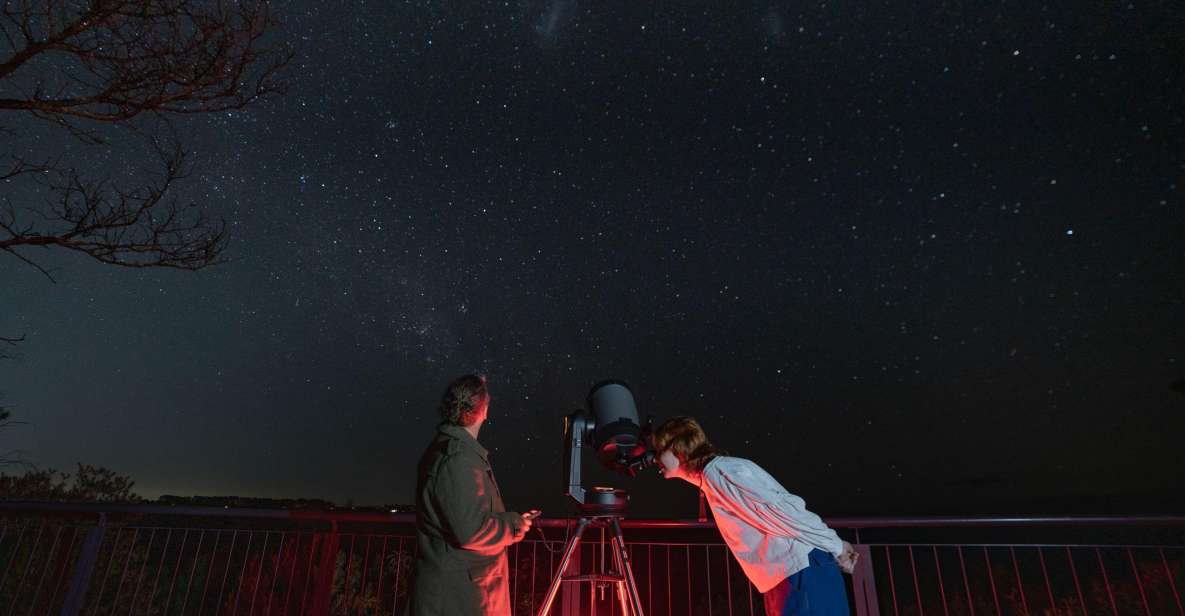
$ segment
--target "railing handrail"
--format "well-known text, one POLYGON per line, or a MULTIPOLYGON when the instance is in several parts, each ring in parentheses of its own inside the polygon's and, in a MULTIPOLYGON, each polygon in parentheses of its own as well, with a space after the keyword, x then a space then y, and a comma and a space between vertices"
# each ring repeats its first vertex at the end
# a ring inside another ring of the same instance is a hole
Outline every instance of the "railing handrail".
MULTIPOLYGON (((409 512, 386 513, 374 512, 251 508, 87 502, 73 503, 30 501, 0 501, 0 511, 53 513, 60 514, 132 514, 201 517, 250 518, 297 521, 362 522, 414 524, 416 514, 409 512)), ((910 516, 888 517, 843 517, 825 518, 825 522, 833 528, 943 528, 1067 526, 1185 526, 1185 515, 1138 514, 1133 515, 1025 516, 910 516)), ((652 529, 715 529, 715 522, 683 519, 635 519, 626 517, 622 522, 622 527, 652 529)), ((564 527, 573 516, 538 518, 534 524, 545 527, 564 527)))

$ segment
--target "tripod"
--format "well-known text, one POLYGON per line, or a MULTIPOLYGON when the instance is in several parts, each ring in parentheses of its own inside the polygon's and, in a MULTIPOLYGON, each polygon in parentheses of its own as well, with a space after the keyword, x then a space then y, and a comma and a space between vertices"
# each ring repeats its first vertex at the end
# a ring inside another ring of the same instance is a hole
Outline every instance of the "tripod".
POLYGON ((623 616, 644 616, 642 605, 633 574, 621 529, 620 522, 623 516, 619 514, 605 513, 599 514, 581 515, 575 532, 567 542, 561 563, 553 578, 537 616, 547 616, 562 582, 609 582, 615 585, 623 616), (595 573, 571 575, 563 575, 578 547, 583 533, 590 524, 603 524, 609 523, 614 531, 611 540, 615 569, 605 573, 595 573))

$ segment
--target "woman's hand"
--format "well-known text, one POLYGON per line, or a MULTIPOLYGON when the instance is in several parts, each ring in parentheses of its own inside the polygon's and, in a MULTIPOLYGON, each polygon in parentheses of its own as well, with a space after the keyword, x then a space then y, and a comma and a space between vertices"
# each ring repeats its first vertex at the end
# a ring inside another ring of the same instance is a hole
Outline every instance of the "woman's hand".
POLYGON ((843 541, 843 550, 840 556, 836 558, 839 568, 845 573, 851 575, 854 571, 859 558, 859 553, 856 552, 850 543, 843 541))

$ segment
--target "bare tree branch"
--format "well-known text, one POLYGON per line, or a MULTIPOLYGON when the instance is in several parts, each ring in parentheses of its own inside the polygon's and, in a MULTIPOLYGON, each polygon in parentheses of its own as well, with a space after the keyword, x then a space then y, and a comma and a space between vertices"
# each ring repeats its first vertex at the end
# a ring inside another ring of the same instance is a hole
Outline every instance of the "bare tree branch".
POLYGON ((107 122, 127 120, 146 112, 199 113, 239 109, 261 97, 283 90, 275 75, 291 58, 290 52, 265 45, 263 39, 273 24, 268 1, 216 2, 197 0, 105 0, 56 2, 44 0, 40 3, 5 3, 0 16, 11 25, 4 28, 11 53, 0 62, 0 82, 18 77, 24 69, 31 73, 18 82, 26 96, 0 98, 0 109, 30 111, 46 119, 67 116, 107 122), (50 61, 57 70, 43 71, 50 61))
POLYGON ((107 180, 91 180, 71 168, 49 170, 45 186, 52 199, 40 222, 34 222, 10 206, 0 217, 0 249, 13 254, 32 264, 30 259, 15 252, 18 247, 57 247, 85 254, 101 262, 128 267, 166 267, 195 270, 217 262, 225 245, 225 222, 212 220, 193 204, 183 204, 166 196, 170 188, 187 174, 186 155, 178 143, 167 147, 158 145, 157 153, 162 171, 159 179, 130 190, 124 189, 107 180))
POLYGON ((14 156, 10 156, 10 162, 7 170, 0 166, 0 181, 11 179, 21 175, 43 173, 47 172, 56 167, 56 161, 48 161, 41 163, 31 163, 21 158, 14 156))
MULTIPOLYGON (((0 336, 0 342, 9 347, 13 347, 24 340, 23 334, 22 336, 15 338, 4 337, 0 336)), ((4 347, 0 345, 0 360, 13 358, 6 351, 2 350, 4 347)), ((6 418, 0 414, 0 423, 6 418)), ((0 407, 0 413, 3 413, 3 407, 0 407)))
MULTIPOLYGON (((20 450, 0 451, 0 467, 18 465, 28 467, 29 463, 25 457, 25 452, 20 450)), ((0 403, 0 431, 15 425, 24 424, 25 422, 11 420, 11 411, 4 405, 0 403)), ((13 358, 3 350, 4 346, 14 346, 24 340, 24 336, 17 338, 0 337, 0 343, 4 343, 0 348, 0 360, 13 358)), ((0 401, 3 401, 3 393, 0 391, 0 401)))
MULTIPOLYGON (((106 141, 96 128, 109 123, 136 130, 133 119, 161 120, 171 130, 167 117, 241 109, 262 97, 283 91, 276 72, 291 60, 291 51, 267 42, 275 24, 268 0, 0 0, 0 112, 28 113, 31 117, 56 125, 84 144, 101 145, 106 141)), ((29 253, 36 248, 76 251, 104 263, 128 267, 163 267, 194 270, 219 262, 226 243, 226 224, 192 203, 180 203, 169 191, 188 174, 187 153, 174 136, 163 140, 151 130, 144 134, 156 152, 160 173, 130 188, 58 159, 36 162, 15 155, 0 163, 0 183, 33 182, 44 202, 0 196, 0 252, 8 253, 54 279, 29 253)))

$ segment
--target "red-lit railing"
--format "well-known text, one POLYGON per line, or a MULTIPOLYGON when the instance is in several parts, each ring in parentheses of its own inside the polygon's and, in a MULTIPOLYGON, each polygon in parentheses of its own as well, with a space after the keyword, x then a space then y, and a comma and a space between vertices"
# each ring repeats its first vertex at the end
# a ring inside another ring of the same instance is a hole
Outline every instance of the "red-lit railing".
MULTIPOLYGON (((415 546, 412 515, 190 507, 0 502, 0 616, 67 615, 360 615, 401 614, 406 602, 415 546)), ((832 518, 827 521, 862 551, 863 561, 852 581, 853 612, 857 614, 1181 614, 1185 579, 1185 517, 1131 516, 1127 517, 832 518)), ((762 615, 761 600, 707 521, 625 520, 624 525, 629 555, 643 605, 648 615, 762 615)), ((515 615, 534 615, 559 562, 570 520, 541 518, 529 538, 508 550, 515 615)), ((551 614, 614 615, 620 612, 610 590, 590 584, 565 584, 551 614)), ((568 573, 601 572, 612 560, 601 528, 588 531, 568 573)))

